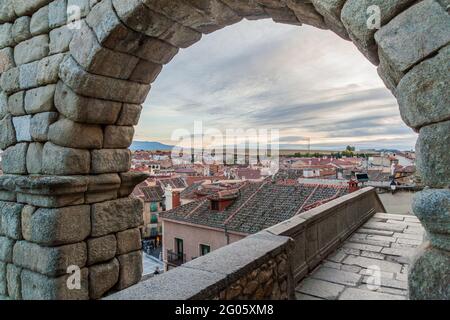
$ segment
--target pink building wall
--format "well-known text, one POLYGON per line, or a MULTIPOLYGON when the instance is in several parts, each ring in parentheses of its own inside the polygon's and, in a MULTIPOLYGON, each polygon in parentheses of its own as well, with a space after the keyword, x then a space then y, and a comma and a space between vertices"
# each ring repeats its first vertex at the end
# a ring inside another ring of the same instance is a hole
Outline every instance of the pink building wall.
MULTIPOLYGON (((227 239, 224 231, 197 225, 181 223, 170 220, 163 219, 163 258, 166 263, 167 259, 166 254, 167 250, 171 250, 175 251, 175 238, 183 239, 184 251, 186 255, 186 262, 192 260, 192 257, 196 257, 200 256, 200 244, 209 245, 212 251, 227 245, 227 239)), ((228 232, 230 244, 231 243, 238 241, 246 237, 247 235, 228 232)))

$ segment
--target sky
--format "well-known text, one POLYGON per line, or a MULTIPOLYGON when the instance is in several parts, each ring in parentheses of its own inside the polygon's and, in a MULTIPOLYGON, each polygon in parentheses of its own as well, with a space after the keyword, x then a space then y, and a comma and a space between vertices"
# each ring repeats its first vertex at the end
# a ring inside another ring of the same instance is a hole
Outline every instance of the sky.
POLYGON ((201 41, 186 49, 180 50, 179 54, 165 67, 154 83, 145 103, 140 122, 136 130, 135 141, 157 141, 172 145, 178 143, 172 139, 174 133, 181 128, 193 133, 194 121, 201 121, 204 128, 214 128, 223 132, 227 129, 278 129, 280 145, 295 148, 305 148, 309 137, 312 149, 339 149, 351 144, 358 149, 375 148, 393 148, 407 150, 414 148, 417 135, 401 121, 396 100, 377 75, 376 69, 356 48, 353 44, 340 38, 333 33, 308 26, 301 27, 275 23, 271 20, 244 21, 204 36, 201 41))

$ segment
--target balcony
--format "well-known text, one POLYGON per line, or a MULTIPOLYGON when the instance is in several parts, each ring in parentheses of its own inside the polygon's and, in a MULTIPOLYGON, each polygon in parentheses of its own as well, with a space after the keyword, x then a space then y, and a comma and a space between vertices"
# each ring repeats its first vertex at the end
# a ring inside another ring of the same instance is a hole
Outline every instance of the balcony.
POLYGON ((274 226, 183 264, 184 258, 168 250, 168 260, 176 260, 178 267, 157 277, 141 282, 134 286, 112 295, 105 299, 227 299, 356 299, 360 298, 375 299, 405 299, 407 290, 407 274, 409 259, 407 255, 419 245, 423 230, 417 219, 411 216, 388 215, 374 188, 369 187, 344 196, 312 209, 274 226), (378 270, 381 276, 379 285, 374 291, 366 286, 373 275, 370 270, 378 270), (330 288, 334 289, 333 294, 328 293, 330 288), (408 244, 411 250, 404 250, 408 244))
POLYGON ((184 254, 176 253, 171 250, 167 250, 167 261, 171 266, 175 266, 176 267, 181 265, 185 263, 186 261, 186 254, 184 254))

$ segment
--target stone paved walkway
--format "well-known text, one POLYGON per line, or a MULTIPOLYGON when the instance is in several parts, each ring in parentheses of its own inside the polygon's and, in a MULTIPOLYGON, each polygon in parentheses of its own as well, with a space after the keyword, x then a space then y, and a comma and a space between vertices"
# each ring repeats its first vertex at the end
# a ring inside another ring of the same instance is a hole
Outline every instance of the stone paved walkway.
POLYGON ((296 289, 296 296, 298 300, 324 299, 333 300, 390 300, 397 299, 402 300, 407 299, 407 272, 410 259, 416 247, 421 244, 424 230, 415 216, 394 214, 377 213, 364 225, 359 229, 337 250, 331 255, 298 285, 296 289))

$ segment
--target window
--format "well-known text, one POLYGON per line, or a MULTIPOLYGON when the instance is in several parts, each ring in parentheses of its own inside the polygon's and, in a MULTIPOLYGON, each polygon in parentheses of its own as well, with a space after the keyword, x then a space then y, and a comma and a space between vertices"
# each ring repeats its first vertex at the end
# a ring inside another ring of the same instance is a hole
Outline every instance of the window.
POLYGON ((214 210, 218 211, 219 209, 219 202, 217 201, 211 201, 211 210, 214 210))
POLYGON ((156 202, 151 202, 150 207, 150 211, 153 212, 157 212, 158 210, 158 203, 156 202))
POLYGON ((200 244, 200 256, 206 255, 206 254, 210 253, 211 249, 209 245, 200 244))
POLYGON ((158 216, 156 214, 152 214, 151 217, 150 223, 151 222, 153 224, 158 223, 158 216))
POLYGON ((183 240, 178 238, 175 238, 175 250, 178 256, 182 257, 184 253, 184 249, 183 240))

